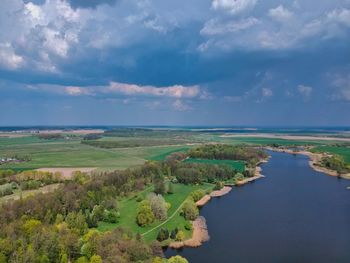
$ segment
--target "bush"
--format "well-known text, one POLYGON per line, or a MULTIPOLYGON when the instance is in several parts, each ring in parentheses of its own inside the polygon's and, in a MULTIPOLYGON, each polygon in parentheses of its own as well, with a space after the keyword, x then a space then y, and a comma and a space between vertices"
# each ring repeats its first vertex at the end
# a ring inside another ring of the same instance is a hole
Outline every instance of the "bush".
POLYGON ((214 190, 220 190, 224 187, 224 183, 222 182, 216 182, 215 187, 214 185, 214 190))
POLYGON ((195 202, 199 201, 203 196, 204 198, 205 192, 202 190, 197 190, 193 192, 192 191, 191 196, 194 201, 195 202))
POLYGON ((139 204, 138 212, 136 220, 138 225, 143 226, 141 227, 149 225, 153 223, 155 219, 155 217, 152 211, 149 201, 145 200, 139 204))
POLYGON ((189 231, 193 229, 191 228, 193 228, 191 223, 187 221, 186 222, 184 226, 185 229, 189 231))
POLYGON ((0 197, 13 194, 13 189, 12 184, 4 184, 6 185, 1 185, 0 188, 0 197))
POLYGON ((187 201, 184 205, 182 209, 182 214, 186 220, 194 220, 198 217, 199 213, 199 211, 196 205, 193 201, 187 201))
POLYGON ((157 239, 160 243, 161 242, 168 239, 169 237, 169 233, 168 229, 164 229, 162 227, 158 233, 157 238, 157 239))
POLYGON ((178 241, 183 241, 185 239, 185 235, 183 231, 180 230, 176 235, 176 236, 175 240, 178 241))
POLYGON ((156 218, 163 221, 167 219, 167 213, 168 207, 167 209, 167 204, 162 196, 158 194, 158 195, 152 193, 148 195, 147 199, 149 203, 153 213, 156 218))
POLYGON ((179 228, 176 228, 172 230, 170 236, 171 239, 176 239, 176 236, 179 230, 177 229, 179 228))
POLYGON ((116 223, 118 222, 119 214, 116 210, 105 210, 103 220, 105 222, 112 223, 116 223))

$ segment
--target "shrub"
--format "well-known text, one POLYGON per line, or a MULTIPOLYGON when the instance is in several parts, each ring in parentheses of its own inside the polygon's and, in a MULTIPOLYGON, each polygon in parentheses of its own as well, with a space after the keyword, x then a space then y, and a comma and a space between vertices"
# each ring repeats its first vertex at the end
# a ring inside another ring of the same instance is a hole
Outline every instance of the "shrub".
POLYGON ((139 204, 138 212, 136 220, 138 225, 143 226, 141 227, 146 226, 153 223, 155 219, 155 217, 152 211, 149 201, 145 200, 139 204))
POLYGON ((224 187, 224 183, 222 182, 216 182, 215 187, 214 185, 214 190, 219 190, 223 188, 224 187))
POLYGON ((157 195, 153 193, 152 193, 148 195, 147 199, 149 203, 153 213, 156 218, 160 220, 166 220, 167 218, 167 205, 164 199, 161 195, 157 195))
POLYGON ((157 238, 157 240, 161 242, 168 239, 169 237, 169 233, 168 229, 165 229, 161 228, 158 233, 157 238))
POLYGON ((184 226, 185 229, 189 231, 193 229, 191 228, 193 228, 191 223, 187 221, 186 222, 184 226))
POLYGON ((175 240, 178 241, 183 241, 185 239, 185 235, 183 231, 180 230, 176 235, 176 236, 175 240))
POLYGON ((192 191, 191 196, 194 201, 195 202, 199 201, 205 194, 206 193, 202 190, 197 190, 193 192, 192 191))
POLYGON ((199 211, 196 205, 193 201, 187 201, 184 205, 182 209, 182 214, 186 220, 194 220, 198 217, 199 213, 199 211))
POLYGON ((104 214, 103 221, 110 223, 116 223, 118 222, 119 214, 116 210, 105 210, 104 214))

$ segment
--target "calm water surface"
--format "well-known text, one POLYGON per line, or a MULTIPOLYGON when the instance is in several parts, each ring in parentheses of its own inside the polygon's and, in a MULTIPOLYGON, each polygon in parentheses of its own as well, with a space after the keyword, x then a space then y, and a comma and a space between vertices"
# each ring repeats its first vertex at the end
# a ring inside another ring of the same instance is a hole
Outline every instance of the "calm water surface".
POLYGON ((267 177, 243 187, 235 188, 227 195, 221 198, 213 199, 201 210, 201 214, 206 218, 211 240, 197 249, 188 248, 178 251, 169 249, 165 252, 168 257, 177 254, 184 256, 192 263, 218 262, 259 263, 264 262, 289 263, 350 263, 350 190, 345 189, 350 185, 350 180, 339 179, 316 172, 309 167, 307 157, 300 155, 295 156, 290 154, 269 152, 272 157, 267 164, 262 165, 263 173, 267 177))

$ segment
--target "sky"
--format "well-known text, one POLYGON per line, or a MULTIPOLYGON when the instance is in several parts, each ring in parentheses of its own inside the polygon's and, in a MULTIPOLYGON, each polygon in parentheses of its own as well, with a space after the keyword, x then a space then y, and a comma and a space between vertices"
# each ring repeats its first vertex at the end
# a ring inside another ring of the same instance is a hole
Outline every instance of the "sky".
POLYGON ((153 125, 270 126, 350 126, 350 0, 180 0, 175 1, 163 0, 0 0, 0 126, 21 125, 153 125))

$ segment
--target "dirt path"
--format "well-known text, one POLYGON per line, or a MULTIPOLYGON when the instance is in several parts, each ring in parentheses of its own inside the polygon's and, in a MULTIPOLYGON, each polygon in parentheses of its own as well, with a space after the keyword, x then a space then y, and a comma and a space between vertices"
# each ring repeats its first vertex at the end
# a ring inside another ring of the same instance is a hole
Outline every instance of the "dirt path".
POLYGON ((143 236, 144 236, 157 229, 165 224, 175 216, 180 210, 184 204, 187 200, 187 197, 174 212, 169 218, 168 216, 168 219, 163 222, 155 227, 140 235, 143 236))

